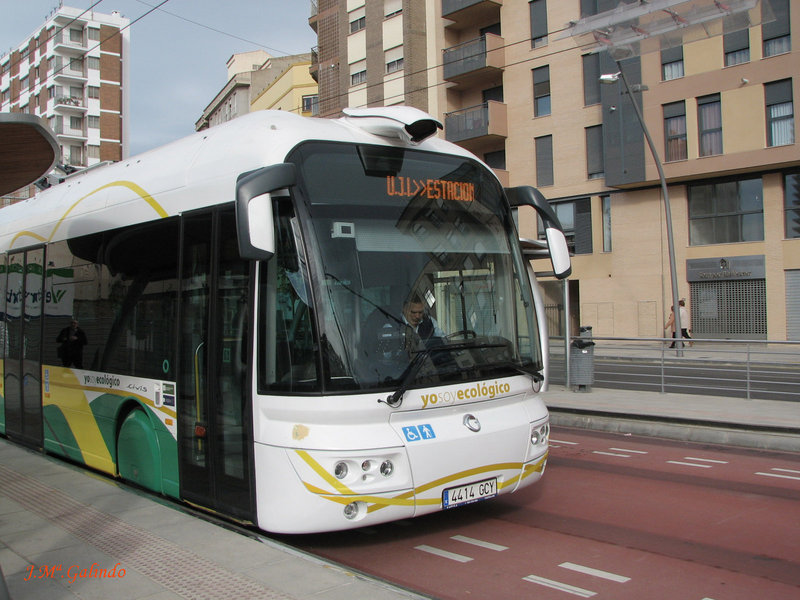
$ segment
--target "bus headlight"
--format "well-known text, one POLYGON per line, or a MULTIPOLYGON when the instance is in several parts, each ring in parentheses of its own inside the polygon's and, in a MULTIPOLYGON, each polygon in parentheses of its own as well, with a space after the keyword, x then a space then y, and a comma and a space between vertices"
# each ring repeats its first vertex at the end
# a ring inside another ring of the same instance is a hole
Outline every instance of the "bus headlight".
POLYGON ((361 520, 367 515, 367 504, 361 501, 353 501, 343 507, 343 516, 348 520, 361 520))
POLYGON ((342 480, 347 476, 348 472, 348 465, 344 462, 340 461, 335 464, 334 469, 334 474, 337 479, 342 480))
POLYGON ((550 424, 546 423, 537 427, 531 427, 531 433, 530 440, 532 446, 546 445, 548 441, 549 435, 549 425, 550 424))
POLYGON ((394 471, 394 465, 390 460, 386 460, 381 463, 380 469, 380 473, 385 477, 391 476, 394 471))
POLYGON ((358 502, 351 502, 344 507, 343 512, 346 519, 351 520, 355 519, 358 515, 358 502))

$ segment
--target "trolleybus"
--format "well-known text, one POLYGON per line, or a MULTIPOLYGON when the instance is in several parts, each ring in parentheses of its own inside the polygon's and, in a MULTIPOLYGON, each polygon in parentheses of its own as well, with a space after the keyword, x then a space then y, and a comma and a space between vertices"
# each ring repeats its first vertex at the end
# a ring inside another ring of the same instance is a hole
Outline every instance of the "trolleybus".
POLYGON ((0 433, 14 441, 36 447, 151 490, 272 532, 297 533, 347 529, 426 514, 518 490, 542 477, 548 453, 548 414, 540 394, 546 383, 546 333, 543 307, 526 251, 550 256, 556 277, 569 274, 569 255, 557 218, 534 188, 503 189, 492 171, 468 152, 435 136, 440 123, 415 108, 349 109, 338 119, 305 118, 284 112, 258 111, 130 159, 80 172, 25 201, 0 210, 0 433), (520 245, 511 206, 527 204, 539 211, 549 239, 520 245), (73 320, 84 335, 69 335, 73 320))

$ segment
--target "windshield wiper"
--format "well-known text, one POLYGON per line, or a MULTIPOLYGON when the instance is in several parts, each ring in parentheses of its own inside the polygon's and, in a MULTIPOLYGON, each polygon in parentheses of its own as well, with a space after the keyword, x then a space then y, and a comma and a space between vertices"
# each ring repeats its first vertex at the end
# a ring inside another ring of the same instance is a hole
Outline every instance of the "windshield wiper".
POLYGON ((530 377, 534 382, 539 383, 544 381, 544 377, 540 370, 533 370, 529 369, 524 366, 515 363, 510 361, 508 361, 501 364, 514 370, 523 375, 530 377))

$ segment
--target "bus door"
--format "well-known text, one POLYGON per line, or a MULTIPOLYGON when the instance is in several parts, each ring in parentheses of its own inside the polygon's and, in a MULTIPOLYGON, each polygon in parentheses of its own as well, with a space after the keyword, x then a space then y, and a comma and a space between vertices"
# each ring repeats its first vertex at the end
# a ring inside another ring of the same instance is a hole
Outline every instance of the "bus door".
POLYGON ((43 296, 43 285, 44 247, 10 254, 8 262, 7 289, 5 300, 5 346, 4 379, 6 435, 30 446, 41 447, 42 443, 41 351, 43 296))
POLYGON ((248 341, 249 262, 239 257, 233 207, 229 209, 191 213, 184 217, 182 227, 182 247, 179 399, 179 453, 182 497, 190 502, 248 521, 253 521, 252 480, 252 430, 249 409, 246 350, 248 341))

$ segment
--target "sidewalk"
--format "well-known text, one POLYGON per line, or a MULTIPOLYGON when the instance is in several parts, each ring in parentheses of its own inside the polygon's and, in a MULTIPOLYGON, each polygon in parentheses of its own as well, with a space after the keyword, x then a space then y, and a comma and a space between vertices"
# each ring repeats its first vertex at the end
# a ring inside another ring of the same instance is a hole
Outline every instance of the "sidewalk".
POLYGON ((342 569, 259 537, 248 538, 225 527, 184 512, 158 498, 118 486, 113 480, 98 476, 0 439, 0 564, 12 600, 134 599, 165 600, 188 598, 215 600, 231 599, 302 600, 407 600, 424 598, 386 583, 342 569))
POLYGON ((691 441, 793 452, 800 452, 800 402, 740 399, 722 396, 645 392, 591 387, 589 392, 575 392, 563 386, 554 385, 543 395, 551 414, 551 423, 557 426, 574 427, 691 441))

